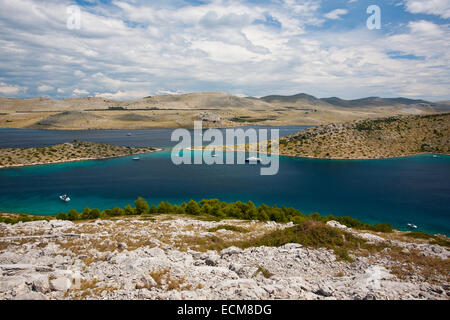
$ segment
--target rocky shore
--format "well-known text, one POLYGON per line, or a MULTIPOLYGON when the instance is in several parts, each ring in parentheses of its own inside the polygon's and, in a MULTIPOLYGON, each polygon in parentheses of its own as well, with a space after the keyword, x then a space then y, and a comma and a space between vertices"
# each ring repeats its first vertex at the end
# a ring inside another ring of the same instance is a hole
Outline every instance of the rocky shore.
POLYGON ((309 299, 449 299, 448 267, 450 254, 449 248, 421 240, 406 241, 401 232, 387 235, 352 230, 334 221, 328 222, 328 226, 344 230, 372 244, 385 244, 386 248, 379 252, 352 252, 353 262, 338 261, 334 252, 324 248, 313 248, 291 243, 278 247, 252 247, 244 249, 233 246, 213 251, 214 243, 250 239, 254 239, 273 231, 289 228, 292 224, 278 224, 274 222, 265 222, 230 220, 220 222, 200 220, 189 217, 161 216, 123 218, 119 220, 107 220, 85 221, 76 223, 56 220, 19 223, 12 225, 0 223, 0 299, 309 299), (398 273, 399 267, 405 267, 405 263, 389 253, 399 247, 405 256, 416 255, 440 265, 429 273, 425 273, 425 264, 411 265, 406 274, 398 273))
POLYGON ((146 147, 127 147, 87 142, 73 141, 73 142, 38 148, 0 148, 0 168, 7 168, 29 166, 51 164, 80 161, 108 159, 118 157, 142 154, 161 151, 161 149, 146 147))

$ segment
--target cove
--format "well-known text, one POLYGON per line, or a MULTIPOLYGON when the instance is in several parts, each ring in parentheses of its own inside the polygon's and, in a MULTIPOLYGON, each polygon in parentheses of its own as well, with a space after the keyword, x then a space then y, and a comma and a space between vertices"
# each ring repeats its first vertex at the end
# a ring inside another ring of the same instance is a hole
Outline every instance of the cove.
POLYGON ((130 204, 140 195, 155 205, 164 200, 179 204, 184 201, 217 198, 223 201, 253 201, 256 205, 263 204, 294 207, 307 214, 317 212, 323 215, 350 216, 369 223, 387 222, 402 230, 408 230, 406 224, 410 222, 418 225, 420 231, 450 235, 450 157, 425 155, 392 159, 372 160, 324 160, 281 157, 279 174, 272 176, 261 176, 259 165, 174 165, 170 158, 170 150, 141 156, 141 161, 133 161, 132 157, 78 162, 0 170, 0 212, 22 212, 45 215, 52 215, 74 208, 81 211, 85 206, 102 209, 130 204), (69 204, 58 200, 58 195, 65 193, 73 199, 69 204))

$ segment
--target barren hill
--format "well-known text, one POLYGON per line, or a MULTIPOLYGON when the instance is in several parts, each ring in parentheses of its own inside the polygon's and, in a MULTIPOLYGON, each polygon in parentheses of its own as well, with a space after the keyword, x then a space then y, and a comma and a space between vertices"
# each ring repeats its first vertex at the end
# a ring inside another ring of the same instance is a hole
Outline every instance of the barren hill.
POLYGON ((34 127, 41 128, 59 128, 76 127, 91 123, 97 123, 105 120, 105 118, 97 115, 86 112, 78 111, 67 111, 55 114, 49 116, 42 120, 37 123, 34 127))
POLYGON ((286 155, 305 157, 340 159, 359 159, 396 157, 424 153, 431 153, 450 154, 450 113, 441 114, 414 116, 399 116, 384 118, 360 120, 348 123, 324 125, 294 134, 280 141, 280 153, 286 155))
POLYGON ((192 127, 195 120, 204 119, 204 127, 225 127, 254 124, 263 125, 320 125, 330 123, 340 123, 354 120, 408 114, 425 114, 450 111, 450 104, 444 102, 438 103, 402 98, 393 98, 389 99, 372 97, 354 100, 344 100, 336 97, 320 99, 304 93, 291 96, 272 95, 260 98, 242 97, 220 92, 204 92, 175 95, 158 95, 130 101, 116 101, 99 97, 75 98, 60 100, 43 97, 24 99, 0 98, 0 127, 25 127, 53 129, 142 129, 156 127, 192 127), (205 111, 209 116, 204 117, 205 111))

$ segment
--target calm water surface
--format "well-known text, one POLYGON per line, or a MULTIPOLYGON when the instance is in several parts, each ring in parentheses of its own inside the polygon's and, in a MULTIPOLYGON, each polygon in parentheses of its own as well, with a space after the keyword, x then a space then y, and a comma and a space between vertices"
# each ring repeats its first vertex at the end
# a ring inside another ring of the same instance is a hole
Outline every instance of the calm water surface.
MULTIPOLYGON (((0 211, 23 212, 48 215, 74 208, 81 210, 86 206, 97 207, 101 209, 127 205, 141 195, 156 205, 164 199, 178 204, 190 199, 217 198, 226 201, 253 201, 257 204, 293 206, 305 213, 318 212, 323 215, 348 215, 370 223, 388 222, 401 229, 407 229, 406 222, 414 223, 423 231, 450 234, 450 157, 426 155, 384 160, 318 160, 281 157, 279 174, 275 176, 259 176, 260 165, 187 165, 175 166, 170 160, 170 150, 141 156, 141 161, 133 161, 131 157, 0 170, 0 211), (73 200, 68 204, 59 201, 58 196, 66 192, 73 200)), ((6 141, 5 130, 0 130, 0 144, 21 144, 16 141, 6 141)), ((129 138, 122 132, 113 134, 109 139, 117 141, 129 138)), ((22 144, 39 143, 29 136, 22 144)), ((161 146, 167 147, 168 143, 161 138, 161 146)), ((138 140, 129 142, 138 144, 138 140)), ((106 134, 102 139, 108 139, 106 134)))

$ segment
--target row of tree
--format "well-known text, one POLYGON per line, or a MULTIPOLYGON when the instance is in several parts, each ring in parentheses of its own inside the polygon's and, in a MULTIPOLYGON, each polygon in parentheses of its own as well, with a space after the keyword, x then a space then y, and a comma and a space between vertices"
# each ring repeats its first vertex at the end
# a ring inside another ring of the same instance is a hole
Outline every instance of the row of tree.
POLYGON ((62 220, 86 220, 124 216, 156 214, 183 214, 195 216, 210 216, 219 219, 225 219, 229 218, 245 220, 273 221, 281 223, 292 222, 296 224, 302 224, 305 220, 310 219, 326 222, 331 220, 335 220, 349 227, 368 230, 387 232, 392 232, 392 226, 386 223, 374 225, 367 224, 350 217, 335 217, 331 215, 323 217, 316 213, 309 215, 305 215, 298 210, 294 208, 271 206, 263 204, 257 207, 252 201, 246 203, 239 201, 231 203, 227 203, 216 199, 202 200, 198 202, 191 200, 180 205, 171 204, 170 202, 162 202, 157 206, 153 205, 149 205, 147 201, 140 196, 134 203, 135 206, 128 205, 124 208, 117 207, 101 211, 97 208, 93 209, 86 207, 81 213, 72 208, 68 213, 60 212, 56 218, 62 220))

